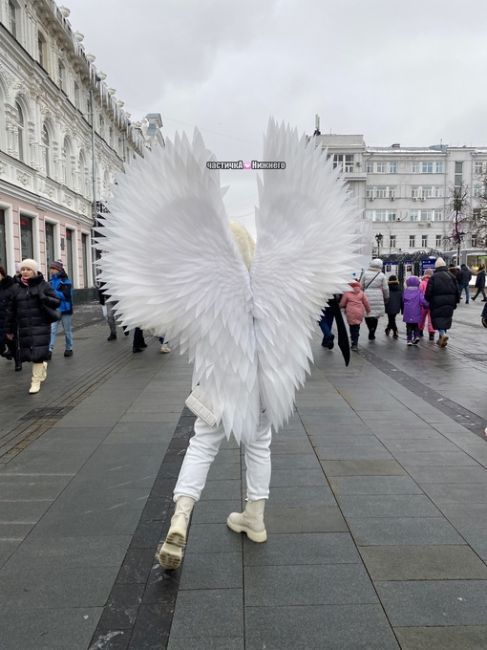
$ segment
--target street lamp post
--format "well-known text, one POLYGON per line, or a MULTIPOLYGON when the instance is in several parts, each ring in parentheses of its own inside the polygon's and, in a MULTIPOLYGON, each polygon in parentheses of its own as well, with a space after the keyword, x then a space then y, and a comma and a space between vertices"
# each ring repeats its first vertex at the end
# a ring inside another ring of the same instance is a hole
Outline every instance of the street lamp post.
POLYGON ((383 236, 379 231, 379 233, 375 235, 375 237, 377 244, 377 256, 380 257, 380 248, 383 240, 383 236))

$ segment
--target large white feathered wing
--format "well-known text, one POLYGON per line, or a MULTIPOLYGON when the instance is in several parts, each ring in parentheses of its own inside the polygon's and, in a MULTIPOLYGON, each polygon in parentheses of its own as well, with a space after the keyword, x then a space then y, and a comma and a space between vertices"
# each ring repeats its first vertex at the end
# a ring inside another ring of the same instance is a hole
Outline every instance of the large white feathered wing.
POLYGON ((259 366, 258 376, 263 404, 272 424, 277 430, 292 413, 295 392, 304 382, 312 356, 310 342, 322 309, 330 296, 345 289, 358 262, 356 247, 359 211, 350 198, 338 173, 312 139, 298 138, 297 132, 270 120, 264 143, 264 161, 281 161, 287 163, 284 170, 266 170, 263 174, 263 183, 259 183, 259 209, 256 215, 257 241, 255 258, 251 271, 256 337, 259 366))
POLYGON ((107 291, 116 303, 116 311, 124 324, 154 331, 179 344, 182 352, 187 351, 194 366, 193 383, 199 383, 211 400, 213 408, 229 436, 232 431, 238 440, 255 433, 259 412, 256 354, 249 273, 233 241, 224 209, 218 171, 207 169, 206 162, 213 158, 196 130, 192 143, 184 136, 155 149, 129 168, 128 173, 122 176, 99 239, 99 247, 103 252, 101 260, 101 280, 107 283, 107 291))

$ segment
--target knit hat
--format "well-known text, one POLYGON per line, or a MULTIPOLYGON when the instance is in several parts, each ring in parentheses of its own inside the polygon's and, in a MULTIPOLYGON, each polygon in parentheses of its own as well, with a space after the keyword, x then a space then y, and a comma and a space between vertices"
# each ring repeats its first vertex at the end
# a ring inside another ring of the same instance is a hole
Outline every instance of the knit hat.
POLYGON ((381 259, 379 258, 375 258, 370 262, 369 267, 370 269, 377 270, 381 271, 383 267, 383 263, 381 259))
POLYGON ((409 287, 418 287, 420 283, 420 280, 418 276, 412 275, 407 278, 406 282, 406 286, 409 287))
POLYGON ((58 272, 62 272, 64 269, 63 265, 61 261, 52 261, 50 264, 50 268, 53 269, 57 270, 58 272))
POLYGON ((20 265, 20 269, 25 268, 31 269, 34 273, 38 273, 38 266, 36 261, 32 259, 23 259, 20 265))
POLYGON ((446 264, 443 258, 442 257, 438 257, 435 262, 435 268, 446 267, 446 264))

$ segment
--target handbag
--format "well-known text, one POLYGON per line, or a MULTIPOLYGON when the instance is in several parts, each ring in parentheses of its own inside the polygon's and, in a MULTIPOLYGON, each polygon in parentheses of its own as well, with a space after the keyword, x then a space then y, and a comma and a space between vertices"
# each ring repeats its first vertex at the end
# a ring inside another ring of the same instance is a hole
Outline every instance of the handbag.
POLYGON ((203 420, 207 425, 212 427, 216 425, 217 419, 215 415, 212 411, 209 405, 207 397, 200 385, 196 385, 191 392, 185 401, 187 408, 195 415, 203 420))

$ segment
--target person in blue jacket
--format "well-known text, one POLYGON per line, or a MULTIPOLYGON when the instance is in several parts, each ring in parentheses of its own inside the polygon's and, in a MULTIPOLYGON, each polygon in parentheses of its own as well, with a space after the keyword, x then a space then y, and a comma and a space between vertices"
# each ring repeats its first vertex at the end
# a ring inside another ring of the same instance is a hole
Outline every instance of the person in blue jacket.
POLYGON ((72 283, 65 271, 62 262, 58 260, 50 263, 50 284, 56 295, 61 301, 59 308, 61 315, 61 320, 51 323, 51 335, 49 347, 49 353, 52 353, 55 344, 59 323, 62 322, 65 336, 65 348, 64 357, 71 357, 73 353, 72 316, 73 312, 72 291, 72 283))

